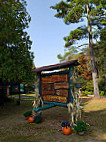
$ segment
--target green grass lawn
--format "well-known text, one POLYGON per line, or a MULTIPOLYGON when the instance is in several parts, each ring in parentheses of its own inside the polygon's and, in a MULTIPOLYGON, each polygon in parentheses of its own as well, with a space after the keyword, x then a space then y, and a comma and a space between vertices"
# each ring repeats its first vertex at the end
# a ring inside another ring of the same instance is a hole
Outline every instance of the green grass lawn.
MULTIPOLYGON (((21 97, 32 97, 32 98, 36 95, 34 94, 21 94, 21 97)), ((12 98, 17 97, 19 97, 19 94, 15 94, 13 95, 9 95, 10 99, 12 96, 12 98)))
POLYGON ((24 112, 32 109, 32 101, 24 100, 21 101, 21 105, 20 106, 16 105, 16 101, 9 103, 5 104, 4 106, 0 106, 0 142, 101 142, 105 142, 106 140, 106 98, 97 99, 89 98, 83 98, 82 104, 84 109, 83 108, 82 119, 85 120, 89 125, 86 133, 84 136, 80 136, 73 132, 69 135, 67 136, 62 133, 61 125, 61 121, 65 120, 68 121, 69 119, 69 115, 67 109, 68 108, 58 107, 54 107, 47 110, 42 111, 43 120, 42 123, 38 124, 34 123, 28 123, 28 121, 24 118, 23 114, 24 112))
MULTIPOLYGON (((22 94, 20 95, 21 97, 22 102, 24 100, 34 101, 33 100, 33 99, 35 95, 36 94, 22 94)), ((7 97, 14 99, 18 99, 19 98, 19 94, 14 94, 16 95, 10 95, 7 97)))

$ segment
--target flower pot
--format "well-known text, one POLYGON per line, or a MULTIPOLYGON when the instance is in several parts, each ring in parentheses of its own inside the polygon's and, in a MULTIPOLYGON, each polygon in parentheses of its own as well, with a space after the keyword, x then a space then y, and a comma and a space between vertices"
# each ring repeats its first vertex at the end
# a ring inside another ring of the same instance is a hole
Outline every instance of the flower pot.
POLYGON ((38 114, 35 116, 34 117, 34 122, 36 123, 40 123, 42 120, 42 114, 40 114, 42 113, 38 114))
POLYGON ((78 132, 79 135, 82 136, 85 134, 85 131, 81 131, 83 132, 78 132))
POLYGON ((82 83, 76 83, 75 86, 77 88, 82 88, 82 83))

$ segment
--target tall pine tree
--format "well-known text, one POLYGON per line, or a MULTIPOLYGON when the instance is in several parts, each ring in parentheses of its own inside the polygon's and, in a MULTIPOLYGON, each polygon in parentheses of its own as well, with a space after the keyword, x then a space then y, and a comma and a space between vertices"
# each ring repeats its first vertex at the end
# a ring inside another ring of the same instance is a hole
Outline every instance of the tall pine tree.
POLYGON ((1 77, 3 81, 9 82, 13 81, 18 83, 23 82, 27 82, 31 81, 34 77, 33 76, 32 68, 33 64, 33 59, 34 57, 32 52, 30 51, 32 43, 28 34, 25 30, 28 28, 29 23, 31 20, 31 18, 26 9, 26 1, 24 0, 0 0, 0 79, 1 77))
POLYGON ((95 65, 95 60, 93 50, 93 39, 97 39, 99 36, 100 30, 102 29, 103 25, 106 25, 106 10, 105 12, 106 6, 106 1, 102 0, 67 0, 64 2, 65 1, 61 1, 57 4, 55 6, 51 6, 51 8, 57 10, 57 14, 54 16, 58 18, 63 18, 65 23, 66 24, 68 25, 72 23, 76 23, 83 22, 85 17, 87 21, 87 27, 86 25, 79 27, 76 29, 70 32, 70 35, 66 37, 64 37, 64 39, 66 42, 65 47, 69 47, 76 43, 77 40, 80 40, 84 38, 88 38, 89 40, 89 45, 90 57, 91 61, 92 75, 94 87, 94 95, 95 97, 99 97, 99 91, 97 77, 97 73, 95 65))

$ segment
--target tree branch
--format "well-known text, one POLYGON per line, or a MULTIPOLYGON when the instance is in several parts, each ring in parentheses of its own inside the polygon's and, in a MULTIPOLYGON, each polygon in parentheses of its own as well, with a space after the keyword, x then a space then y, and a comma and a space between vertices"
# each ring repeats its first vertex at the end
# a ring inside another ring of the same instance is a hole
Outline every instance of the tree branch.
POLYGON ((76 47, 78 48, 85 45, 89 45, 90 44, 86 43, 84 44, 83 44, 79 46, 76 47))

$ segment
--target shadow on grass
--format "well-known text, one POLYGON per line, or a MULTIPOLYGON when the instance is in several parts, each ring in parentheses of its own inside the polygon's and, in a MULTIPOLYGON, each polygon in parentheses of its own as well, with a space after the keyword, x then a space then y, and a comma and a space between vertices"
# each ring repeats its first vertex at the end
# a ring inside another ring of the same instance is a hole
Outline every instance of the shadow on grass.
POLYGON ((98 129, 102 130, 106 132, 106 109, 101 109, 103 110, 93 111, 87 112, 83 112, 83 114, 82 119, 83 119, 92 127, 96 129, 98 129))
POLYGON ((96 101, 91 98, 83 98, 82 100, 82 104, 85 109, 83 110, 82 119, 86 121, 90 126, 89 126, 85 136, 81 137, 74 133, 68 136, 63 135, 61 127, 61 122, 64 120, 68 121, 69 117, 68 111, 67 108, 59 107, 53 107, 53 108, 42 111, 43 120, 42 123, 38 124, 33 123, 29 124, 27 120, 26 121, 23 115, 24 112, 32 109, 32 101, 22 101, 20 106, 17 106, 15 102, 7 103, 4 106, 0 107, 0 121, 1 119, 0 124, 1 138, 2 142, 25 142, 39 142, 37 141, 44 142, 54 142, 58 141, 63 142, 67 141, 68 142, 75 142, 73 141, 82 142, 100 142, 105 139, 103 134, 106 132, 106 122, 105 124, 106 116, 106 110, 102 109, 105 102, 103 103, 104 102, 98 100, 96 101), (99 110, 97 110, 100 105, 102 105, 99 110))
POLYGON ((20 136, 22 137, 16 136, 12 136, 14 137, 9 137, 3 140, 2 142, 33 142, 27 139, 27 138, 20 136))
POLYGON ((83 97, 81 102, 81 106, 87 105, 89 102, 89 101, 93 99, 92 97, 83 97))

